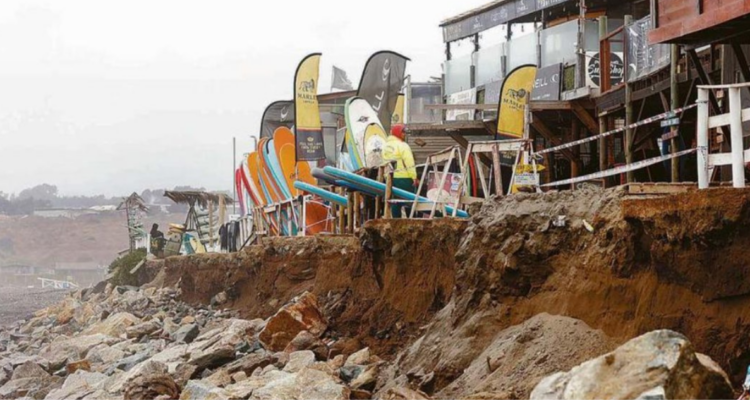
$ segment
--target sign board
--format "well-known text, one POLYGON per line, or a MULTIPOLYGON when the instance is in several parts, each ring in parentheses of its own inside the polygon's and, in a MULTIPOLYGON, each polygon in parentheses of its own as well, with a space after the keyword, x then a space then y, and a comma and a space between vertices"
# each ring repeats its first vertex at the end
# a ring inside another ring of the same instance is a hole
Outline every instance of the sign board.
POLYGON ((520 173, 515 176, 514 181, 515 184, 518 185, 537 186, 539 183, 538 174, 530 173, 520 173))
POLYGON ((665 133, 661 136, 661 140, 664 141, 666 141, 678 136, 678 132, 676 130, 665 133))
MULTIPOLYGON (((455 93, 447 96, 447 104, 466 104, 468 105, 476 103, 476 88, 471 89, 455 93)), ((454 110, 448 109, 446 115, 446 121, 473 120, 474 116, 475 110, 454 110)))
POLYGON ((560 63, 538 69, 533 89, 531 93, 531 100, 540 101, 555 101, 560 99, 561 83, 562 64, 560 63))
POLYGON ((680 119, 678 118, 672 118, 668 119, 662 120, 660 124, 662 128, 666 127, 677 126, 680 124, 680 119))
MULTIPOLYGON (((586 68, 586 82, 588 87, 600 87, 600 71, 599 52, 595 51, 586 51, 586 57, 587 61, 586 68)), ((611 87, 624 82, 624 71, 623 52, 612 52, 610 56, 610 73, 611 87)))
POLYGON ((571 1, 569 0, 510 0, 475 14, 443 26, 443 40, 447 43, 471 36, 475 34, 500 25, 504 24, 509 21, 536 11, 541 10, 571 1))
POLYGON ((454 202, 459 196, 458 190, 462 179, 462 175, 457 173, 448 173, 445 179, 444 185, 442 189, 438 188, 442 174, 439 175, 434 172, 430 172, 428 176, 428 184, 427 182, 428 190, 427 195, 428 199, 437 202, 454 202))

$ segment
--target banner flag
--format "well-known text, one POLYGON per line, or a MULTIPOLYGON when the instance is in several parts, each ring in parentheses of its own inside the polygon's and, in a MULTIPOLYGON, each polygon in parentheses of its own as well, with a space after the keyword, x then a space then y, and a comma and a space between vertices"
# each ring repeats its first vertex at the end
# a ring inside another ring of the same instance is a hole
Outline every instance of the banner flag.
POLYGON ((335 66, 333 66, 331 90, 338 89, 346 91, 354 90, 353 85, 345 71, 335 66))
POLYGON ((297 161, 313 161, 325 159, 325 151, 317 94, 318 81, 319 75, 320 53, 313 53, 304 58, 299 65, 295 75, 294 97, 295 101, 294 114, 296 153, 297 161))
POLYGON ((410 59, 391 51, 380 51, 372 55, 366 63, 359 86, 357 95, 365 99, 378 114, 378 117, 386 132, 390 132, 391 119, 396 107, 397 98, 401 91, 405 77, 406 62, 410 59))
POLYGON ((405 100, 405 94, 399 94, 397 98, 396 106, 391 118, 391 126, 398 124, 404 124, 405 100))
POLYGON ((498 113, 498 118, 497 133, 516 138, 522 138, 524 134, 525 110, 525 106, 529 100, 531 92, 534 86, 537 69, 535 65, 528 64, 520 66, 511 71, 504 80, 502 85, 498 113))
POLYGON ((270 104, 265 110, 261 120, 260 138, 272 138, 274 133, 277 128, 282 127, 292 128, 294 124, 294 102, 290 100, 288 101, 276 101, 270 104))

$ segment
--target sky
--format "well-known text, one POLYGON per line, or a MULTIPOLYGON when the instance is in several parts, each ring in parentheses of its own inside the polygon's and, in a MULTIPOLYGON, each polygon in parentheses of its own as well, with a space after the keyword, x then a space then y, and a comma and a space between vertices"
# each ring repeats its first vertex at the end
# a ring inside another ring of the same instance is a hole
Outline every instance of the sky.
POLYGON ((412 59, 406 69, 416 82, 440 75, 445 52, 438 22, 488 2, 484 0, 439 1, 417 0, 380 0, 371 2, 335 0, 304 1, 280 0, 262 2, 249 0, 1 0, 0 5, 0 191, 11 194, 41 183, 56 184, 62 195, 122 195, 148 188, 171 188, 181 185, 231 191, 233 175, 232 138, 237 137, 238 156, 252 149, 250 135, 257 135, 263 110, 272 101, 292 98, 294 72, 301 58, 312 52, 321 52, 320 91, 329 87, 332 64, 345 70, 356 86, 367 58, 377 50, 394 50, 412 59))

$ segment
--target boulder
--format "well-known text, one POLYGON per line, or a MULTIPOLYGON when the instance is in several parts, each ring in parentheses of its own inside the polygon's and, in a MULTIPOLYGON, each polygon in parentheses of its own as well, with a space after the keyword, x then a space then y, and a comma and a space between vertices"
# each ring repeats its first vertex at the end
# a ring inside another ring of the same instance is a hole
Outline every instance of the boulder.
POLYGON ((248 376, 252 375, 256 369, 261 369, 273 363, 275 358, 265 353, 252 353, 244 356, 221 367, 221 369, 232 375, 239 372, 243 372, 248 376))
POLYGON ((295 299, 292 303, 285 306, 277 312, 274 316, 270 317, 264 328, 260 332, 259 339, 267 349, 274 351, 283 351, 289 344, 301 331, 305 330, 318 338, 326 329, 327 327, 324 317, 319 308, 317 297, 309 292, 306 292, 295 299))
POLYGON ((230 398, 229 393, 225 390, 214 386, 209 383, 202 381, 190 380, 180 394, 179 400, 227 400, 230 398))
POLYGON ((50 375, 36 363, 29 361, 17 367, 13 372, 12 378, 0 388, 0 398, 4 399, 26 397, 36 399, 44 399, 50 391, 59 388, 63 382, 62 378, 50 375))
POLYGON ((202 380, 211 384, 218 387, 223 387, 228 385, 232 383, 232 379, 226 370, 218 370, 207 378, 202 380))
MULTIPOLYGON (((289 377, 292 374, 276 370, 274 370, 260 376, 254 376, 247 379, 228 386, 225 388, 232 399, 245 399, 250 397, 255 391, 268 385, 275 381, 289 377)), ((251 398, 255 399, 258 397, 254 396, 251 398)))
POLYGON ((316 359, 322 361, 327 360, 329 350, 325 343, 317 337, 305 330, 298 333, 292 341, 288 344, 284 350, 287 353, 291 353, 296 351, 309 350, 316 354, 316 359))
POLYGON ((178 386, 170 375, 165 373, 157 373, 148 375, 142 374, 135 377, 131 380, 127 382, 124 391, 124 400, 149 400, 154 399, 160 396, 165 396, 169 399, 174 399, 179 397, 180 391, 178 386))
POLYGON ((134 338, 138 339, 144 336, 149 335, 155 332, 161 328, 161 324, 156 320, 151 320, 149 321, 140 323, 126 328, 125 333, 128 338, 134 338))
POLYGON ((356 376, 350 383, 350 387, 353 389, 371 391, 375 388, 379 371, 379 367, 372 365, 356 376))
POLYGON ((100 370, 103 370, 111 364, 125 357, 125 353, 121 350, 105 345, 100 345, 91 349, 88 353, 86 358, 91 364, 104 366, 100 370))
POLYGON ((690 342, 681 334, 667 330, 660 330, 651 332, 629 341, 612 352, 586 362, 568 371, 554 374, 543 379, 534 389, 531 394, 531 399, 570 399, 593 398, 622 399, 640 399, 648 397, 657 397, 669 399, 690 398, 706 399, 711 398, 733 398, 732 388, 725 374, 712 362, 707 365, 701 362, 702 357, 696 354, 690 342))
MULTIPOLYGON (((160 376, 163 375, 168 374, 168 369, 165 364, 158 362, 149 360, 138 365, 126 373, 122 373, 107 381, 105 389, 112 394, 118 394, 123 393, 128 383, 140 377, 160 376)), ((140 381, 145 383, 145 379, 140 381)))
POLYGON ((369 349, 370 348, 366 347, 350 355, 346 360, 345 365, 367 365, 370 360, 370 354, 369 349))
POLYGON ((414 390, 401 386, 390 388, 383 393, 379 398, 382 400, 432 400, 426 393, 416 390, 414 390))
POLYGON ((83 331, 83 335, 89 335, 102 334, 114 337, 119 337, 126 332, 126 329, 141 322, 141 320, 127 312, 121 312, 109 316, 104 320, 93 325, 83 331))
POLYGON ((190 343, 198 337, 200 330, 197 324, 187 324, 182 326, 174 332, 171 336, 172 340, 179 342, 186 343, 190 343))
POLYGON ((233 383, 235 383, 243 381, 247 379, 249 377, 248 376, 244 371, 240 371, 231 375, 231 379, 233 383))
POLYGON ((292 353, 289 355, 289 359, 282 371, 293 373, 297 372, 305 368, 310 366, 315 363, 315 354, 311 351, 305 350, 292 353))
POLYGON ((85 359, 77 361, 68 363, 65 368, 68 374, 72 374, 79 370, 87 371, 91 371, 91 366, 89 361, 85 359))
POLYGON ((282 399, 315 400, 321 399, 334 400, 348 400, 350 395, 350 390, 346 387, 338 383, 329 375, 323 372, 317 370, 306 368, 294 374, 290 374, 283 378, 274 380, 262 387, 257 389, 252 392, 252 397, 259 400, 282 399))
POLYGON ((98 390, 102 389, 108 377, 104 374, 93 372, 88 372, 83 370, 79 370, 68 376, 61 388, 50 391, 46 398, 52 400, 75 400, 82 399, 93 394, 98 390))
POLYGON ((71 338, 62 336, 40 350, 39 355, 49 362, 49 370, 53 371, 62 368, 69 362, 76 361, 85 358, 91 349, 102 344, 107 345, 111 345, 119 341, 119 339, 103 334, 94 334, 71 338))

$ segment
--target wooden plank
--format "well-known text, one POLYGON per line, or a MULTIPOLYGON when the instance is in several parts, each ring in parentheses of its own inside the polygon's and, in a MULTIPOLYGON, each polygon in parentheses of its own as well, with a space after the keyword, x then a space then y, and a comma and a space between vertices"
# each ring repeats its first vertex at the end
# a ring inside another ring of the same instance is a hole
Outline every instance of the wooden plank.
MULTIPOLYGON (((465 149, 468 149, 469 141, 464 137, 460 134, 456 132, 448 132, 449 136, 455 140, 459 145, 465 149)), ((492 161, 490 158, 483 154, 478 154, 479 158, 483 164, 487 166, 487 167, 491 167, 492 161)))
MULTIPOLYGON (((492 111, 498 109, 499 104, 428 104, 424 106, 425 110, 487 110, 492 111)), ((571 110, 571 105, 569 101, 531 101, 529 104, 532 111, 544 111, 548 110, 552 111, 557 110, 571 110)))
MULTIPOLYGON (((551 142, 553 146, 557 146, 562 144, 561 140, 555 136, 549 128, 538 118, 533 118, 531 126, 544 137, 551 142)), ((571 149, 562 149, 560 151, 563 156, 570 161, 575 161, 575 157, 571 149)))
POLYGON ((595 119, 589 114, 587 110, 583 108, 580 104, 574 102, 572 105, 572 110, 575 115, 593 135, 599 135, 599 126, 595 119))
POLYGON ((657 184, 651 183, 632 183, 627 185, 628 193, 632 195, 667 195, 684 193, 698 189, 694 183, 679 183, 675 184, 669 183, 661 183, 657 184))

